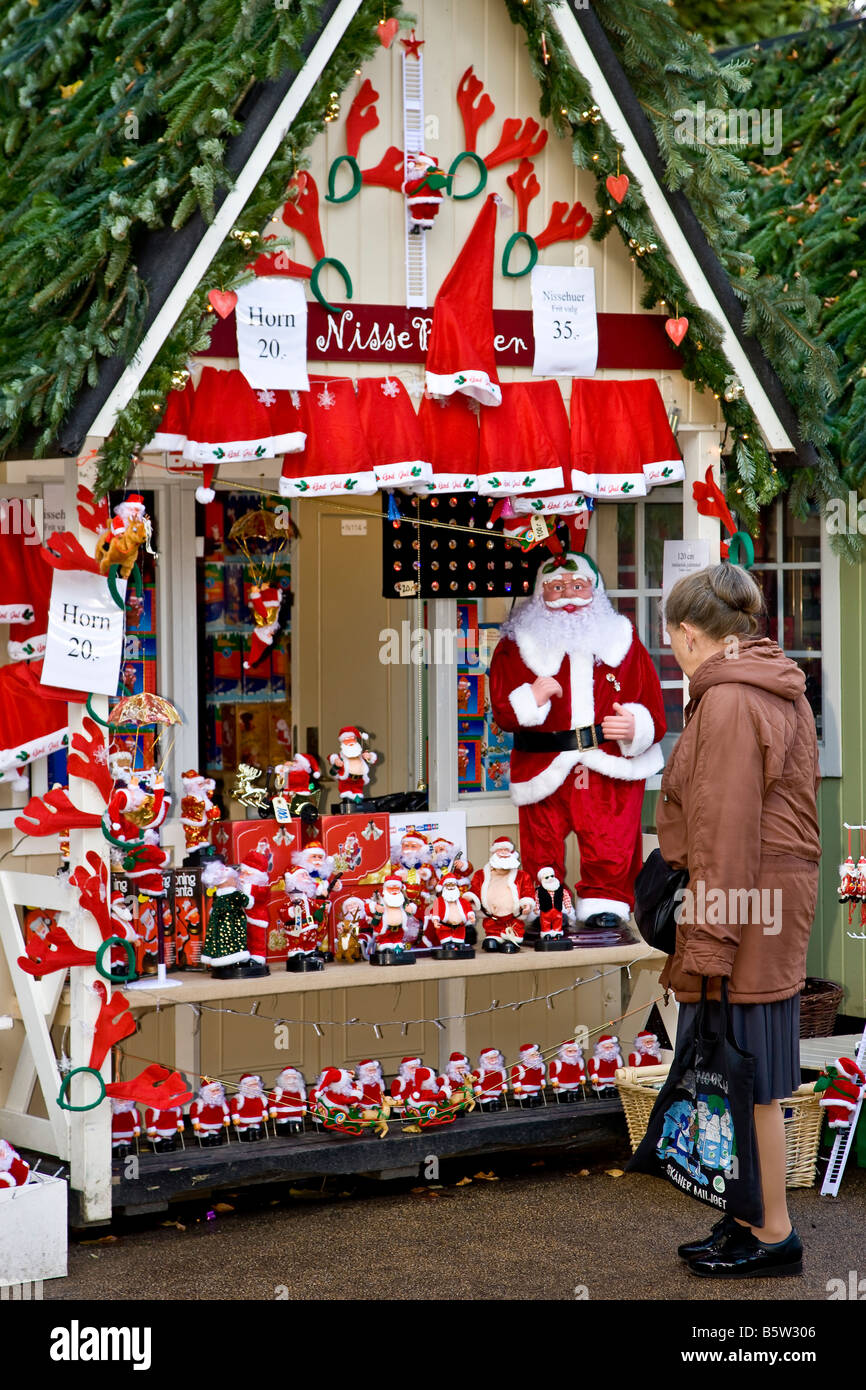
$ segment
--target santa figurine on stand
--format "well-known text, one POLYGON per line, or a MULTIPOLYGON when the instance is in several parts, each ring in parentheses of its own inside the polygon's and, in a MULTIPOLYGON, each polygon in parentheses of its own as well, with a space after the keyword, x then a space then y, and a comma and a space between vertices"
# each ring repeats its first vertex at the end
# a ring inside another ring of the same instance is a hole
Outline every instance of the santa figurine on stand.
POLYGON ((247 1142, 258 1141, 266 1137, 266 1123, 269 1113, 269 1102, 264 1090, 262 1078, 259 1074, 243 1074, 240 1079, 237 1093, 232 1098, 229 1104, 232 1124, 236 1128, 239 1140, 247 1142))
POLYGON ((339 796, 344 813, 351 813, 356 803, 364 799, 370 780, 371 767, 378 761, 378 753, 364 746, 369 740, 369 735, 354 726, 344 726, 338 733, 339 751, 330 755, 328 759, 330 776, 337 778, 339 796))
POLYGON ((282 599, 282 591, 279 587, 254 585, 249 592, 249 602, 255 626, 250 638, 249 654, 243 663, 244 670, 252 669, 263 657, 273 644, 274 638, 279 629, 279 616, 282 599))
POLYGON ((145 1130, 146 1136, 154 1152, 171 1152, 176 1149, 178 1136, 183 1134, 184 1125, 182 1107, 173 1107, 162 1110, 150 1107, 145 1110, 145 1130))
POLYGON ((6 1140, 0 1139, 0 1189, 23 1186, 27 1183, 30 1172, 30 1166, 6 1140))
POLYGON ((446 836, 442 835, 433 838, 430 844, 430 863, 434 873, 437 885, 446 874, 455 875, 462 890, 468 889, 474 868, 466 858, 462 850, 446 836))
POLYGON ((481 1051, 478 1068, 472 1073, 474 1094, 480 1109, 485 1112, 501 1110, 507 1089, 507 1078, 504 1058, 501 1052, 492 1047, 481 1051))
POLYGON ((206 865, 202 872, 202 883, 204 888, 214 892, 200 959, 204 965, 210 967, 213 979, 237 979, 243 973, 240 968, 250 959, 246 944, 247 936, 247 897, 240 887, 238 870, 214 859, 206 865))
POLYGON ((520 841, 524 864, 533 878, 548 864, 561 884, 565 879, 565 841, 573 831, 579 842, 581 877, 576 890, 579 941, 612 944, 623 941, 633 905, 633 882, 642 864, 641 811, 646 778, 662 770, 661 742, 666 730, 662 694, 656 669, 628 618, 614 611, 594 562, 581 554, 564 554, 540 564, 533 597, 516 608, 505 624, 494 652, 489 675, 492 713, 499 726, 515 735, 510 761, 510 791, 519 809, 520 841))
POLYGON ((356 1084, 361 1088, 363 1103, 366 1108, 376 1108, 382 1106, 385 1094, 385 1084, 381 1066, 378 1060, 369 1059, 359 1063, 356 1069, 355 1078, 356 1084))
POLYGON ((284 801, 288 797, 289 817, 298 817, 307 824, 314 822, 318 815, 320 792, 321 767, 317 758, 312 754, 298 753, 287 761, 276 765, 274 769, 277 796, 273 798, 275 809, 280 798, 284 801))
POLYGON ((565 922, 572 923, 575 915, 570 893, 549 865, 538 870, 535 907, 539 925, 539 938, 535 944, 536 951, 559 951, 571 949, 573 943, 565 934, 565 922))
POLYGON ((293 893, 286 904, 279 911, 278 924, 284 932, 287 945, 286 970, 290 973, 309 973, 324 969, 324 961, 318 950, 320 927, 312 912, 309 898, 303 893, 293 893))
MULTIPOLYGON (((423 1065, 415 1069, 410 1088, 405 1098, 405 1107, 406 1115, 411 1118, 421 1118, 427 1121, 437 1123, 446 1122, 434 1119, 436 1113, 446 1106, 447 1097, 434 1070, 423 1065)), ((453 1118, 449 1111, 447 1121, 453 1118)))
POLYGON ((269 1114, 274 1123, 277 1136, 284 1136, 302 1132, 307 1105, 306 1087, 302 1073, 296 1068, 286 1067, 277 1076, 272 1090, 269 1096, 269 1114))
POLYGON ((335 857, 327 855, 319 840, 310 840, 304 849, 293 854, 294 871, 285 878, 286 889, 293 899, 299 895, 306 899, 309 910, 317 926, 316 948, 320 961, 332 962, 335 957, 329 947, 328 930, 329 896, 332 891, 338 891, 342 885, 336 870, 335 857))
POLYGON ((521 1045, 519 1062, 511 1068, 511 1088, 516 1101, 523 1107, 534 1107, 542 1104, 544 1100, 544 1089, 546 1082, 546 1068, 540 1048, 537 1042, 521 1045))
POLYGON ((473 901, 470 897, 461 895, 459 882, 455 874, 445 874, 439 881, 438 888, 439 892, 428 912, 421 943, 432 948, 435 958, 444 960, 467 959, 474 958, 474 948, 466 942, 467 930, 475 923, 475 913, 473 901))
POLYGON ((454 1051, 450 1056, 444 1074, 438 1078, 440 1088, 451 1103, 456 1105, 464 1101, 468 1092, 471 1096, 474 1088, 474 1080, 468 1057, 464 1054, 454 1051))
POLYGON ((384 881, 382 888, 382 913, 375 927, 374 949, 369 953, 369 963, 378 966, 389 966, 415 964, 416 955, 409 947, 411 941, 417 936, 418 926, 415 916, 407 910, 404 888, 400 878, 392 876, 384 881))
POLYGON ((618 1039, 615 1035, 602 1035, 595 1045, 593 1058, 589 1062, 590 1082, 597 1097, 602 1098, 612 1097, 616 1094, 615 1083, 615 1071, 624 1066, 618 1039))
POLYGON ((190 1106, 190 1115, 192 1126, 201 1146, 210 1147, 221 1145, 227 1136, 227 1131, 231 1123, 231 1114, 222 1082, 204 1076, 197 1096, 190 1106))
POLYGON ((185 864, 194 864, 198 862, 198 853, 204 846, 209 844, 212 824, 220 820, 220 811, 214 804, 212 798, 215 788, 215 780, 205 777, 192 768, 182 774, 181 822, 184 831, 186 854, 185 864))
POLYGON ((404 1057, 400 1064, 397 1077, 392 1080, 390 1090, 392 1110, 398 1114, 402 1113, 413 1088, 415 1073, 422 1064, 422 1058, 417 1057, 404 1057))
POLYGON ((112 1153, 114 1158, 123 1159, 129 1154, 140 1134, 140 1117, 134 1100, 116 1098, 112 1097, 110 1101, 111 1111, 111 1133, 112 1153))
POLYGON ((502 835, 493 842, 488 863, 473 874, 469 895, 482 912, 485 935, 481 950, 516 953, 522 944, 526 922, 535 909, 535 890, 529 874, 523 869, 514 842, 502 835))
POLYGON ((407 910, 418 915, 420 923, 433 896, 436 875, 430 863, 430 850, 427 837, 410 825, 401 836, 399 850, 394 856, 392 848, 393 875, 401 881, 404 891, 407 910))
POLYGON ((636 1068, 661 1065, 662 1061, 659 1040, 656 1034, 645 1030, 638 1033, 634 1040, 634 1047, 628 1056, 628 1066, 636 1068))
POLYGON ((310 1093, 310 1107, 314 1106, 320 1111, 319 1118, 340 1121, 340 1115, 345 1119, 351 1109, 361 1107, 363 1099, 361 1089, 355 1082, 351 1072, 345 1069, 330 1067, 324 1070, 310 1093))
POLYGON ((582 1048, 576 1040, 567 1040, 558 1049, 557 1057, 551 1061, 549 1069, 550 1086, 559 1103, 582 1099, 586 1078, 586 1072, 582 1048))
POLYGON ((266 976, 270 974, 267 962, 267 942, 270 922, 268 907, 271 895, 270 876, 270 863, 267 855, 258 849, 247 854, 238 871, 238 885, 246 900, 246 912, 247 930, 246 943, 250 959, 241 969, 245 978, 266 976))

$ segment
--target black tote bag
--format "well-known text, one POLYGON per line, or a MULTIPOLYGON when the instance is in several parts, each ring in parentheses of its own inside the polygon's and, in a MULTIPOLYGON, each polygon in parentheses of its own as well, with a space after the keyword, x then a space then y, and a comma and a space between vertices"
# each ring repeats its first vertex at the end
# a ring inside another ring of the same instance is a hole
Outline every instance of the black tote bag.
POLYGON ((763 1207, 753 1114, 756 1059, 738 1047, 733 1035, 726 979, 722 981, 718 1034, 706 1033, 707 978, 703 979, 700 1005, 652 1111, 645 1136, 627 1166, 628 1171, 642 1172, 663 1178, 716 1214, 726 1213, 759 1227, 763 1222, 763 1207))
POLYGON ((680 901, 676 894, 690 882, 688 868, 677 870, 668 865, 659 848, 651 852, 636 878, 634 888, 635 901, 634 912, 636 923, 642 938, 649 946, 672 955, 676 948, 676 911, 680 901))

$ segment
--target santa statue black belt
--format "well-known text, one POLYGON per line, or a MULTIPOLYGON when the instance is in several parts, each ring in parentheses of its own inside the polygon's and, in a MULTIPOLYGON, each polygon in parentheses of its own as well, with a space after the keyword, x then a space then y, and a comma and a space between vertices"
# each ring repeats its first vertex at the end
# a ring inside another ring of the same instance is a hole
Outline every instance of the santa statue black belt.
POLYGON ((521 752, 536 753, 583 751, 599 747, 603 740, 603 731, 601 723, 570 730, 558 731, 547 731, 521 729, 514 732, 514 749, 521 752))

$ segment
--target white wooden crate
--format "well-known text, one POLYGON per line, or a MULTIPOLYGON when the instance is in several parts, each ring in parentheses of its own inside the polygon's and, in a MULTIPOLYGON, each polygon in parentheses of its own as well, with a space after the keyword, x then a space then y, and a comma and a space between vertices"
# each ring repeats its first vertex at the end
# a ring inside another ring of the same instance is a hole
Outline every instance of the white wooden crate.
POLYGON ((65 1277, 67 1273, 67 1217, 68 1191, 66 1180, 35 1172, 25 1186, 0 1190, 0 1289, 29 1284, 42 1280, 65 1277))

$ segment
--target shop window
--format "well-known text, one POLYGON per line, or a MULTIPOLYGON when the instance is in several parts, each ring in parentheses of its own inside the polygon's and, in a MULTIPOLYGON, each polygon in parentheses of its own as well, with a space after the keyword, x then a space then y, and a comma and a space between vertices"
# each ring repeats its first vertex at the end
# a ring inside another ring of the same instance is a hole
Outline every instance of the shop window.
POLYGON ((806 680, 806 694, 814 714, 819 742, 824 742, 824 650, 822 620, 821 517, 816 508, 802 521, 787 510, 783 500, 779 500, 761 514, 759 534, 755 541, 755 561, 752 572, 764 593, 767 607, 766 632, 803 670, 806 680))

